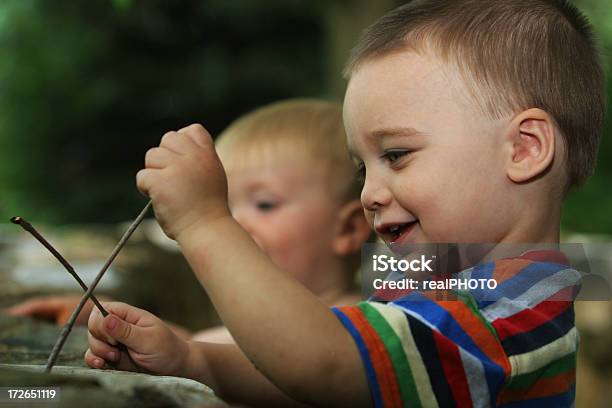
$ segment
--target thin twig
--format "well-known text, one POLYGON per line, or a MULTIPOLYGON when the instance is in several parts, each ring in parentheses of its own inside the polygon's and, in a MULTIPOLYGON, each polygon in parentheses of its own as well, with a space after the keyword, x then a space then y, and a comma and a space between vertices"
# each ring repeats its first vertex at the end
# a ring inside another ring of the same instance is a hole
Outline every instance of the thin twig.
MULTIPOLYGON (((89 289, 78 275, 72 266, 49 242, 27 221, 21 217, 14 217, 10 219, 12 223, 19 225, 41 243, 44 247, 48 249, 51 253, 65 268, 75 279, 85 292, 89 289)), ((103 316, 107 316, 108 313, 93 294, 89 297, 98 309, 99 309, 103 316)))
POLYGON ((121 238, 102 268, 81 299, 79 303, 73 312, 68 322, 63 328, 57 341, 48 359, 45 372, 50 372, 56 362, 57 358, 75 323, 77 318, 84 306, 88 298, 93 292, 101 279, 116 257, 132 234, 144 218, 152 203, 149 201, 121 238))

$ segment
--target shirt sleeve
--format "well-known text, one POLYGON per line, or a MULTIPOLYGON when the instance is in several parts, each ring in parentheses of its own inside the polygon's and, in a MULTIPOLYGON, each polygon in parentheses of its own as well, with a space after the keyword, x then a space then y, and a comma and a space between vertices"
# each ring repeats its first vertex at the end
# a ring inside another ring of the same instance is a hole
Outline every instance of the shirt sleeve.
POLYGON ((435 301, 416 293, 400 300, 389 303, 363 302, 355 306, 333 308, 334 312, 352 336, 359 350, 375 407, 428 406, 495 406, 495 397, 503 386, 510 373, 509 362, 493 329, 480 315, 468 299, 449 301, 435 301))

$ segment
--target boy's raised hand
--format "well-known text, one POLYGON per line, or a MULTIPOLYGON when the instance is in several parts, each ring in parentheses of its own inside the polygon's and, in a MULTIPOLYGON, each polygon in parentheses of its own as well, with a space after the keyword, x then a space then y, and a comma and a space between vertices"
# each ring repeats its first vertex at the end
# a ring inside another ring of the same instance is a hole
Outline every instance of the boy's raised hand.
POLYGON ((187 342, 179 338, 164 322, 147 311, 120 302, 111 302, 102 304, 110 313, 105 319, 96 308, 90 315, 88 326, 88 334, 89 348, 85 355, 85 361, 91 368, 102 368, 108 365, 112 365, 119 369, 133 371, 147 370, 158 374, 179 376, 184 375, 189 356, 189 347, 187 342), (117 347, 119 343, 125 345, 130 358, 117 347))
POLYGON ((198 124, 194 124, 179 130, 166 133, 163 137, 159 147, 148 150, 145 160, 145 168, 137 174, 138 189, 152 199, 157 218, 168 237, 176 240, 190 228, 230 216, 227 201, 227 182, 224 170, 214 148, 213 140, 205 128, 198 124))

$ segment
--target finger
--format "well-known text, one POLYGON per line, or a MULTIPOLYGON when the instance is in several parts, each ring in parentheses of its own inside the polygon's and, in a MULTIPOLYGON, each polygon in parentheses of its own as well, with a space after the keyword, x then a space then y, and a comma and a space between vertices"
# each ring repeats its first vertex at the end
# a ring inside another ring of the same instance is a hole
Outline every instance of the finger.
POLYGON ((156 172, 161 171, 157 169, 142 169, 137 173, 136 178, 136 182, 138 190, 145 196, 149 197, 150 193, 153 183, 156 172))
POLYGON ((170 150, 178 154, 183 155, 189 153, 193 148, 193 141, 189 138, 184 137, 185 135, 175 131, 171 131, 166 133, 162 138, 159 146, 170 150))
POLYGON ((104 341, 114 346, 118 344, 117 340, 110 335, 105 329, 104 324, 104 318, 100 312, 95 308, 90 315, 88 326, 88 330, 91 335, 99 340, 104 341))
POLYGON ((122 302, 102 302, 103 306, 111 313, 115 315, 129 323, 143 327, 150 327, 154 325, 154 320, 157 318, 149 312, 143 309, 138 308, 122 302))
POLYGON ((136 325, 129 323, 115 315, 111 313, 106 317, 104 319, 104 329, 110 336, 129 348, 138 351, 144 347, 149 340, 147 338, 147 334, 144 329, 136 325))
POLYGON ((177 133, 183 134, 187 136, 195 143, 201 147, 210 147, 214 144, 211 136, 207 130, 200 124, 196 123, 180 129, 177 133))
POLYGON ((101 369, 104 368, 105 364, 106 364, 103 358, 100 357, 96 355, 89 349, 88 349, 85 354, 84 358, 85 362, 89 367, 97 369, 101 369))
POLYGON ((164 147, 159 147, 148 150, 145 156, 145 168, 160 169, 167 167, 178 154, 164 147))
MULTIPOLYGON (((156 352, 156 343, 151 341, 151 334, 158 326, 162 325, 161 321, 149 312, 120 302, 104 302, 103 305, 110 314, 105 319, 98 311, 93 311, 90 317, 89 326, 89 330, 93 336, 102 341, 115 345, 122 343, 130 349, 130 353, 145 354, 156 352)), ((125 362, 129 362, 128 358, 125 362)))
POLYGON ((88 331, 88 340, 89 348, 92 353, 103 358, 107 362, 115 363, 115 362, 119 361, 121 352, 118 348, 114 347, 107 343, 96 338, 90 333, 88 331))

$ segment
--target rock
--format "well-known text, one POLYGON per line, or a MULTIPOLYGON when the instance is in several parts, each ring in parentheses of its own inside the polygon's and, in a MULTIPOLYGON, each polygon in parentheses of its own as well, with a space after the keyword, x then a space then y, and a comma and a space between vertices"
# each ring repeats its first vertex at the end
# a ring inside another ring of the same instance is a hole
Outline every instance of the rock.
MULTIPOLYGON (((8 316, 0 313, 0 387, 61 386, 61 401, 55 407, 210 407, 227 406, 205 385, 187 379, 105 370, 91 370, 85 367, 83 356, 87 348, 86 327, 74 327, 51 374, 41 372, 62 328, 54 324, 29 318, 8 316)), ((135 234, 118 257, 96 293, 149 310, 163 318, 193 329, 199 329, 216 324, 218 320, 209 300, 180 253, 171 249, 162 249, 149 241, 144 234, 135 234)), ((33 296, 67 293, 83 294, 78 285, 53 257, 32 237, 15 226, 3 226, 0 242, 0 308, 9 306, 33 296)), ((45 236, 72 264, 85 282, 91 282, 125 228, 87 228, 71 227, 58 229, 39 228, 45 236)))
MULTIPOLYGON (((53 324, 24 317, 14 317, 0 314, 0 362, 4 363, 25 364, 45 364, 50 353, 59 335, 61 328, 53 324)), ((75 327, 68 338, 57 363, 78 366, 85 366, 83 359, 84 354, 87 349, 86 329, 82 327, 75 327)))
POLYGON ((42 373, 44 366, 22 365, 0 365, 0 387, 60 387, 59 403, 52 406, 60 408, 68 408, 88 406, 94 407, 133 408, 182 407, 186 408, 227 407, 225 403, 216 397, 211 389, 200 383, 189 379, 110 370, 95 370, 84 368, 58 366, 54 368, 51 374, 42 373))
MULTIPOLYGON (((119 255, 96 289, 96 295, 128 303, 146 309, 164 319, 178 324, 194 331, 217 325, 220 321, 209 299, 180 252, 176 251, 176 244, 162 236, 155 220, 145 220, 119 255)), ((65 294, 82 294, 80 287, 51 254, 31 236, 16 225, 0 225, 2 234, 0 242, 0 309, 34 296, 65 294)), ((125 229, 125 225, 111 226, 73 226, 57 228, 37 224, 37 228, 73 266, 85 283, 91 282, 125 229)))

